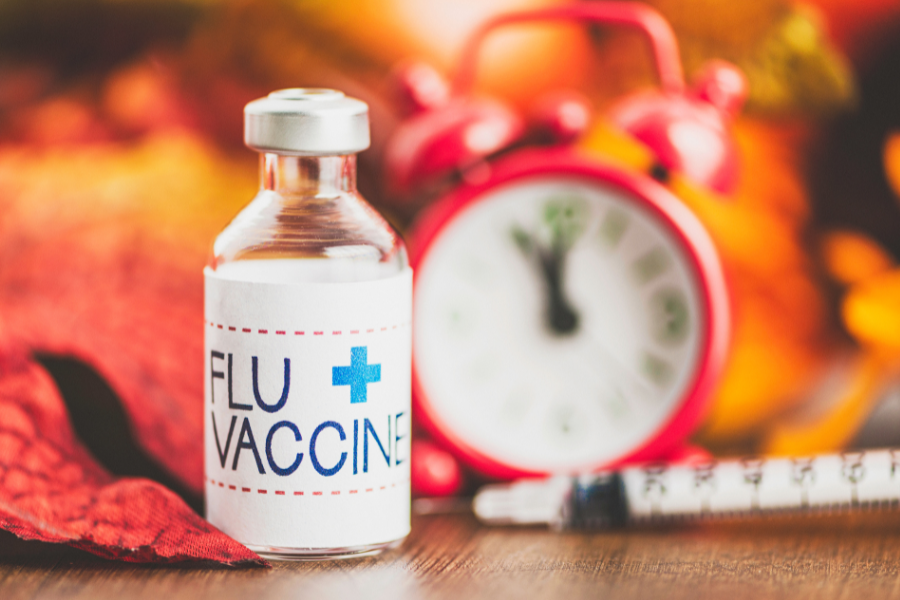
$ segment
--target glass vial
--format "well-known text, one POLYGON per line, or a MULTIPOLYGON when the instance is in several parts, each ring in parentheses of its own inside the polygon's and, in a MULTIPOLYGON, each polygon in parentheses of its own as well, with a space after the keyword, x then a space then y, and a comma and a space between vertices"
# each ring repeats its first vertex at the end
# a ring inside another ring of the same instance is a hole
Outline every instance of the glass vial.
POLYGON ((356 190, 356 153, 369 146, 368 107, 331 89, 293 89, 278 91, 245 107, 245 144, 260 152, 260 191, 216 239, 205 275, 206 293, 205 456, 207 517, 214 525, 263 556, 278 559, 335 558, 371 554, 397 544, 409 533, 410 493, 409 489, 411 272, 402 239, 356 190))

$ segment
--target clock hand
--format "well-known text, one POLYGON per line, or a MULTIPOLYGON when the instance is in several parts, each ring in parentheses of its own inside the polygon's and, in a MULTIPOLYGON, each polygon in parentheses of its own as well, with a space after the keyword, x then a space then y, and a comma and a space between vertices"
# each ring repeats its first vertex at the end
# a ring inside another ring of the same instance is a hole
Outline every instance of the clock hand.
POLYGON ((620 382, 624 383, 628 383, 633 392, 638 392, 638 396, 646 398, 652 397, 655 393, 653 389, 646 385, 645 381, 623 364, 613 352, 607 349, 606 345, 600 341, 601 337, 588 330, 583 336, 585 340, 589 343, 591 351, 595 354, 602 356, 602 361, 605 366, 618 374, 620 382))
POLYGON ((538 253, 542 272, 544 276, 547 292, 547 320, 552 330, 559 335, 571 334, 577 329, 579 318, 565 296, 562 284, 562 278, 566 255, 565 250, 555 248, 552 252, 540 249, 538 253))
POLYGON ((546 302, 546 315, 547 323, 552 331, 558 335, 567 335, 573 333, 578 328, 579 317, 565 296, 562 283, 562 279, 567 249, 559 239, 555 239, 551 250, 544 249, 536 242, 534 235, 526 232, 518 226, 514 226, 512 232, 513 238, 520 250, 529 258, 536 254, 541 274, 544 280, 547 295, 546 302))

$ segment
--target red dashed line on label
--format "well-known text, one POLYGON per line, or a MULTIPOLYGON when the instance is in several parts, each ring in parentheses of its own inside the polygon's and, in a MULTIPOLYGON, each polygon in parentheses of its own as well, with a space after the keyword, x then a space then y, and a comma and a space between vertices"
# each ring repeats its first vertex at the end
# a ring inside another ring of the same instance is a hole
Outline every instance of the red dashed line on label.
MULTIPOLYGON (((255 488, 247 487, 241 487, 239 488, 235 485, 228 484, 209 478, 205 478, 213 485, 222 488, 226 487, 230 490, 235 491, 239 490, 245 493, 253 492, 255 488)), ((365 488, 363 491, 367 493, 394 488, 409 481, 409 479, 400 481, 378 487, 365 488)), ((323 496, 327 495, 334 496, 342 494, 342 490, 332 490, 330 491, 313 491, 308 493, 314 496, 323 496)), ((285 496, 290 492, 283 490, 271 490, 274 495, 285 496)), ((256 493, 262 495, 267 495, 270 490, 257 487, 256 493)), ((296 490, 290 493, 294 496, 305 496, 307 492, 296 490)), ((361 489, 351 489, 346 491, 347 494, 356 494, 360 493, 361 489)))
MULTIPOLYGON (((346 330, 334 330, 328 331, 324 330, 311 332, 314 336, 339 335, 346 333, 357 335, 363 332, 368 333, 383 332, 409 326, 411 323, 403 323, 377 328, 346 330)), ((273 330, 268 329, 232 326, 228 325, 215 323, 216 322, 208 322, 210 327, 236 332, 249 333, 268 334, 273 330)), ((274 334, 279 335, 288 335, 288 330, 274 330, 274 334)), ((297 330, 292 334, 302 336, 308 333, 304 330, 297 330)))

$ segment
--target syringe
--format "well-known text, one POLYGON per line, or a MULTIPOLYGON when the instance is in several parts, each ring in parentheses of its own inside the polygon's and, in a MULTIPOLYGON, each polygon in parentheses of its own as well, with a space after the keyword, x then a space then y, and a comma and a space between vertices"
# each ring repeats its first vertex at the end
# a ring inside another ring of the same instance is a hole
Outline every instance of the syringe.
POLYGON ((779 513, 811 513, 893 508, 900 506, 900 449, 848 452, 801 458, 749 458, 708 462, 694 465, 646 465, 608 473, 534 480, 485 486, 475 496, 473 507, 478 519, 491 524, 524 524, 547 523, 555 527, 576 529, 611 528, 634 524, 748 516, 779 513))

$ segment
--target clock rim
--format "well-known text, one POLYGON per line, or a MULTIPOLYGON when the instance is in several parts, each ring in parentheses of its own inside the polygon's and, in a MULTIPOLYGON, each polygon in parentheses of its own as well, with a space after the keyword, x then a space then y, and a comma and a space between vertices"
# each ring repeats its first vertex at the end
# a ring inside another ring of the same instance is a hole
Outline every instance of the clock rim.
MULTIPOLYGON (((560 149, 525 149, 508 155, 491 164, 489 177, 475 183, 463 183, 425 209, 410 228, 408 248, 414 276, 413 290, 414 312, 419 267, 426 258, 433 242, 452 220, 485 197, 485 192, 520 179, 551 175, 603 181, 605 185, 622 189, 629 200, 640 203, 668 226, 675 239, 681 242, 699 285, 701 307, 709 316, 700 335, 699 361, 683 399, 644 441, 611 460, 598 464, 587 464, 571 472, 587 472, 661 459, 684 444, 697 427, 709 407, 713 392, 723 370, 731 335, 731 308, 725 273, 714 244, 706 229, 684 203, 668 189, 647 175, 564 148, 560 149)), ((413 340, 412 359, 412 396, 415 420, 441 445, 462 462, 485 476, 500 479, 548 475, 554 472, 520 468, 484 454, 444 427, 429 401, 416 367, 416 348, 413 340)))

